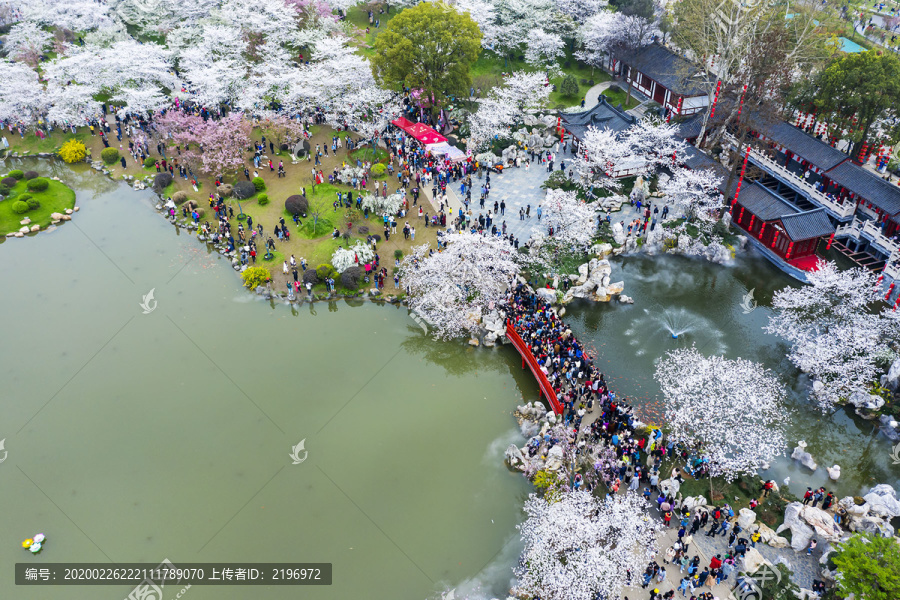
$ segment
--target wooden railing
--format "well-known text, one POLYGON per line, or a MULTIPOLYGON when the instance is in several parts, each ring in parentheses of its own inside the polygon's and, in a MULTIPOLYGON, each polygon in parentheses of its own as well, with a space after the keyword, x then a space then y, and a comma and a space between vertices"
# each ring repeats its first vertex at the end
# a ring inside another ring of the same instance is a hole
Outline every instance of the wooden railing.
POLYGON ((529 347, 515 330, 512 325, 511 321, 507 319, 506 330, 506 336, 522 357, 523 362, 522 369, 527 364, 536 379, 542 394, 548 401, 555 414, 561 415, 563 411, 562 406, 557 398, 556 393, 546 375, 541 368, 529 347))

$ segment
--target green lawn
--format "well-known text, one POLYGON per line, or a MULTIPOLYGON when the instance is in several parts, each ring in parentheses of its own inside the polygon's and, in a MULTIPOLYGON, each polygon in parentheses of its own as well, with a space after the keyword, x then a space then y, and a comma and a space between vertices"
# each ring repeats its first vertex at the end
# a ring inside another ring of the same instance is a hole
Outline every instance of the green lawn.
POLYGON ((26 217, 32 219, 29 226, 40 225, 42 229, 51 223, 50 215, 55 212, 64 213, 65 209, 69 209, 75 206, 75 192, 60 182, 49 179, 49 188, 42 192, 28 192, 25 180, 21 180, 11 191, 10 195, 0 203, 0 235, 19 230, 22 226, 19 222, 26 217), (17 214, 11 209, 18 195, 28 193, 40 202, 40 207, 22 214, 17 214))
POLYGON ((7 132, 6 135, 11 145, 10 150, 21 153, 27 152, 31 154, 42 153, 55 153, 62 145, 66 141, 73 138, 84 141, 86 137, 90 137, 89 133, 80 132, 80 133, 73 135, 67 130, 55 129, 51 134, 42 139, 35 135, 33 131, 28 131, 23 138, 18 135, 14 135, 7 132))
POLYGON ((370 27, 368 20, 368 9, 366 4, 360 4, 352 8, 347 11, 347 21, 353 25, 361 31, 360 35, 356 38, 359 49, 359 53, 370 58, 374 53, 373 45, 378 34, 382 31, 389 20, 399 13, 396 8, 385 14, 379 14, 377 9, 374 10, 374 18, 380 20, 380 25, 377 29, 373 23, 370 27), (370 28, 370 32, 366 35, 365 31, 366 27, 370 28))
POLYGON ((601 93, 608 99, 608 100, 612 106, 618 106, 620 103, 625 109, 629 109, 638 106, 639 102, 635 100, 634 95, 626 106, 627 91, 624 90, 618 87, 611 87, 601 93))

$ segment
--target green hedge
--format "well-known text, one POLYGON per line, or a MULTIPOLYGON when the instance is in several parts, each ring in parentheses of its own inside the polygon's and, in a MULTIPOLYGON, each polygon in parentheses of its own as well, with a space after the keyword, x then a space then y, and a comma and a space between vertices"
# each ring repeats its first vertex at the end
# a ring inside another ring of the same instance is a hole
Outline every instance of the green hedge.
POLYGON ((118 149, 110 147, 104 148, 101 152, 101 158, 104 163, 109 165, 113 164, 118 161, 120 156, 118 149))
POLYGON ((28 189, 33 192, 39 192, 47 190, 49 186, 49 180, 43 177, 40 177, 29 180, 26 185, 28 189))
POLYGON ((253 184, 257 192, 264 190, 266 186, 263 178, 259 177, 254 177, 252 180, 252 184, 253 184))

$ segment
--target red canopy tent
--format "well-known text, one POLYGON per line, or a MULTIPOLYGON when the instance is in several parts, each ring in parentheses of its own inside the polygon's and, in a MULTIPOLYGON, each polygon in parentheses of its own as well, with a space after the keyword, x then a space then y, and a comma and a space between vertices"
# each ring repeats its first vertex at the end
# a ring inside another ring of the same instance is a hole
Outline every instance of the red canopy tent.
POLYGON ((422 123, 414 123, 403 117, 392 120, 392 124, 396 126, 424 145, 447 142, 447 139, 432 128, 422 123))
POLYGON ((404 117, 400 117, 392 121, 392 124, 398 127, 404 131, 408 133, 409 128, 415 124, 404 117))
POLYGON ((411 136, 424 145, 447 142, 447 139, 432 128, 421 123, 415 123, 406 130, 411 136))

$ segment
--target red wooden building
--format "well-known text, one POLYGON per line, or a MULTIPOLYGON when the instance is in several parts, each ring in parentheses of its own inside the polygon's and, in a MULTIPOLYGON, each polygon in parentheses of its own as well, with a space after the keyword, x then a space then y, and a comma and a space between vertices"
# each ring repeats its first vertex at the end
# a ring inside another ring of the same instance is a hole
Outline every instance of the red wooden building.
POLYGON ((820 240, 824 237, 829 243, 833 238, 835 230, 824 209, 801 210, 757 182, 742 186, 739 195, 732 208, 732 221, 747 233, 748 238, 774 263, 793 276, 805 281, 804 272, 814 270, 818 259, 816 252, 820 240))

